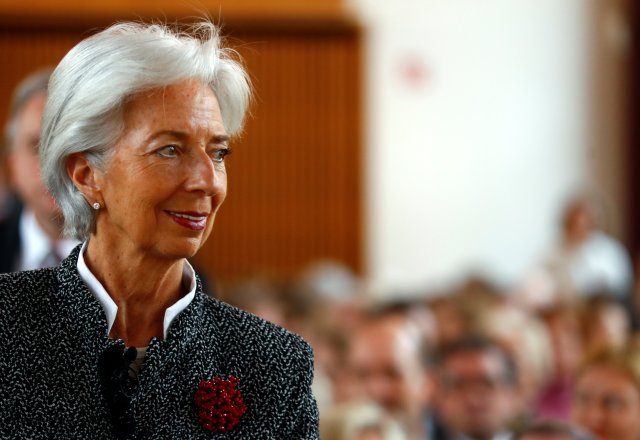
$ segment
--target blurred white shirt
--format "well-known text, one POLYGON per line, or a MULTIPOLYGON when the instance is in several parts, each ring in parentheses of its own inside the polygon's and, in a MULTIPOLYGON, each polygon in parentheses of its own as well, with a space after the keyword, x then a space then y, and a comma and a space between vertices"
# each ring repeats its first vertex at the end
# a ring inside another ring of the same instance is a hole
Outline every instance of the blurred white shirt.
POLYGON ((551 258, 551 263, 565 270, 576 292, 582 296, 590 296, 600 293, 608 293, 613 294, 619 298, 626 298, 632 290, 633 271, 632 264, 628 253, 622 244, 602 232, 593 232, 586 240, 574 249, 559 248, 551 258))
MULTIPOLYGON (((25 208, 20 217, 20 256, 17 265, 16 270, 31 270, 49 266, 53 264, 44 264, 53 249, 54 245, 38 223, 33 212, 25 208)), ((55 243, 56 252, 60 259, 66 258, 75 246, 79 244, 79 241, 72 239, 64 239, 55 243)))

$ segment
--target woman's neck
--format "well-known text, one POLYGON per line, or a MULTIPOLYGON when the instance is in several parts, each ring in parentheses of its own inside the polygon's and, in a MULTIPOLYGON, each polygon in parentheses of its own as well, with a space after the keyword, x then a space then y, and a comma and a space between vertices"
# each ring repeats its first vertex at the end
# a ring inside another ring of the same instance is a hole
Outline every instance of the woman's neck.
POLYGON ((111 245, 105 246, 93 236, 88 244, 84 257, 88 267, 103 286, 117 306, 118 311, 109 337, 123 339, 126 345, 138 347, 146 346, 152 337, 163 338, 163 327, 165 311, 183 295, 182 282, 183 260, 172 261, 157 259, 126 249, 111 245))

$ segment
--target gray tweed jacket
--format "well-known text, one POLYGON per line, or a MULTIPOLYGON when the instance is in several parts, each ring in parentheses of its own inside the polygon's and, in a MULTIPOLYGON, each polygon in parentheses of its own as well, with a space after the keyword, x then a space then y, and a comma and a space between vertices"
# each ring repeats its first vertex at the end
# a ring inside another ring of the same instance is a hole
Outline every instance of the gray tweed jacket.
MULTIPOLYGON (((206 296, 199 281, 195 299, 173 322, 166 340, 153 339, 150 343, 136 389, 131 398, 130 413, 135 421, 135 430, 132 439, 318 439, 318 410, 310 390, 312 378, 312 350, 301 338, 261 319, 206 296), (199 425, 193 396, 202 379, 239 377, 238 388, 247 407, 235 429, 225 433, 210 432, 199 425)), ((0 275, 0 439, 113 439, 112 423, 102 390, 97 366, 100 355, 108 347, 122 342, 108 339, 106 319, 101 307, 82 281, 76 269, 79 246, 56 268, 0 275)))

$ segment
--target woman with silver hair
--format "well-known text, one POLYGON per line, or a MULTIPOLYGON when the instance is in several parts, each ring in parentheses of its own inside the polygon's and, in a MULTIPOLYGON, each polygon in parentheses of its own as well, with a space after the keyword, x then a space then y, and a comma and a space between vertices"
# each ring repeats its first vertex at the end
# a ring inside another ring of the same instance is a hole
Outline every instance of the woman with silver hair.
POLYGON ((79 43, 63 59, 52 75, 44 117, 40 151, 43 179, 63 212, 66 233, 83 241, 59 267, 0 276, 0 438, 183 439, 230 438, 255 439, 318 439, 318 413, 310 388, 313 362, 311 348, 298 336, 206 296, 187 258, 196 254, 211 232, 216 212, 224 200, 227 191, 225 163, 231 137, 240 131, 251 94, 246 72, 220 44, 215 26, 205 22, 190 34, 175 32, 162 25, 117 24, 79 43))

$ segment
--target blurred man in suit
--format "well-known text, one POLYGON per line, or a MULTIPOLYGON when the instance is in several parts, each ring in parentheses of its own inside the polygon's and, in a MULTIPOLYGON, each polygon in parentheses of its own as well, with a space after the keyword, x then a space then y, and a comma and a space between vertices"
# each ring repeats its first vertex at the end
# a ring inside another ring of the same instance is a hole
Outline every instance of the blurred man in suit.
POLYGON ((356 397, 376 403, 401 424, 411 439, 437 439, 435 432, 439 429, 431 414, 431 391, 432 387, 428 343, 416 322, 407 315, 385 311, 367 316, 362 324, 355 329, 350 342, 348 361, 351 383, 355 390, 356 397))
POLYGON ((0 272, 9 272, 57 265, 65 257, 78 242, 62 238, 62 220, 58 206, 41 181, 38 151, 40 139, 41 120, 47 96, 47 87, 51 70, 37 72, 27 77, 19 84, 14 93, 5 130, 5 150, 10 186, 16 197, 6 216, 0 223, 0 272))
POLYGON ((443 348, 437 359, 437 374, 435 400, 438 414, 447 432, 442 438, 448 440, 506 440, 511 439, 510 424, 518 414, 517 395, 518 374, 515 362, 509 352, 493 341, 480 337, 469 336, 454 342, 443 348))

